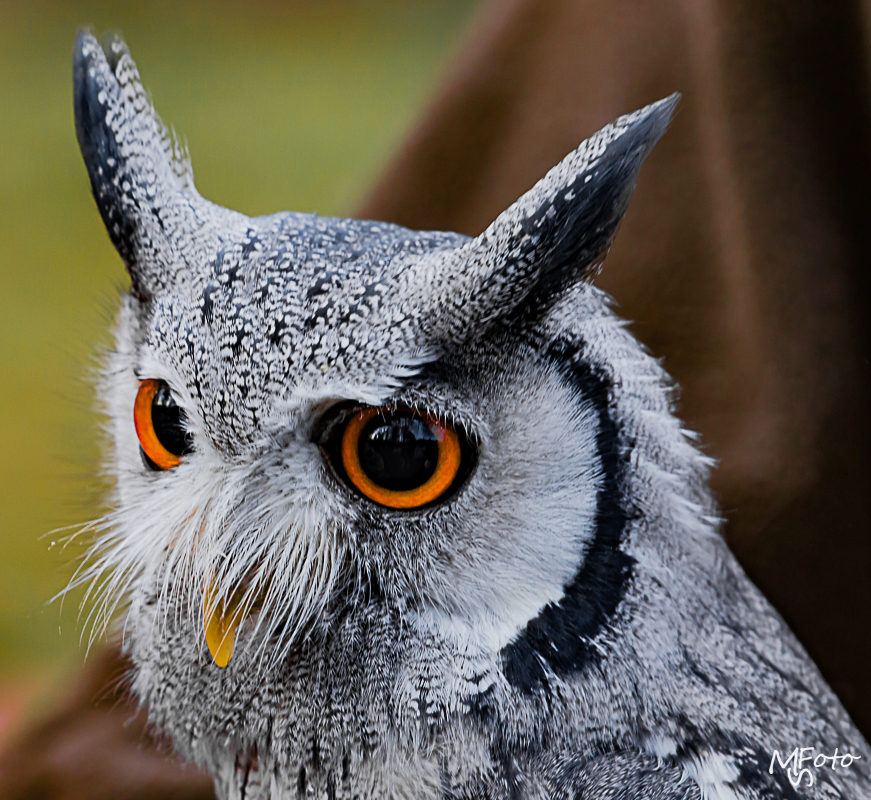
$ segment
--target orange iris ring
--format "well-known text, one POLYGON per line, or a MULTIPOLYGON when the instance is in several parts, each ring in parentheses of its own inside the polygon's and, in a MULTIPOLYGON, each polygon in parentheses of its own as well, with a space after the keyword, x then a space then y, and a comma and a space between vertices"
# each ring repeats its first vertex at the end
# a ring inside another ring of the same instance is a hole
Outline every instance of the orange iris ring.
POLYGON ((152 417, 152 406, 154 398, 163 381, 156 379, 141 380, 134 405, 134 423, 137 435, 141 446, 146 455, 156 466, 163 470, 168 470, 178 466, 181 462, 180 457, 168 451, 159 440, 154 429, 152 417))
POLYGON ((355 413, 343 432, 341 447, 342 464, 348 478, 365 497, 379 504, 396 509, 414 509, 435 501, 452 485, 459 471, 461 460, 461 450, 458 436, 454 430, 442 425, 432 417, 420 415, 435 431, 438 439, 438 461, 433 475, 419 487, 405 491, 388 490, 373 482, 364 471, 360 463, 358 452, 359 437, 368 422, 377 415, 384 413, 385 409, 375 407, 361 410, 355 413))

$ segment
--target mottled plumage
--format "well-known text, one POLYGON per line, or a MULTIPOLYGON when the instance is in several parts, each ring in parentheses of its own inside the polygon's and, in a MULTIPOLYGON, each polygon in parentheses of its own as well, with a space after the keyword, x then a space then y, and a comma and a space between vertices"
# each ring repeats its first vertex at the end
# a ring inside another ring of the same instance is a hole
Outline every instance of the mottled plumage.
POLYGON ((131 684, 157 727, 171 736, 180 753, 212 771, 221 798, 650 798, 871 798, 870 749, 797 641, 740 569, 720 536, 718 514, 708 486, 710 465, 674 415, 671 380, 610 310, 608 297, 589 283, 616 234, 642 162, 669 123, 676 96, 621 118, 586 141, 477 237, 408 230, 388 224, 287 213, 250 218, 204 201, 195 190, 190 162, 151 109, 125 45, 116 38, 104 49, 84 32, 76 42, 74 74, 77 133, 98 208, 132 279, 100 386, 114 444, 108 462, 117 486, 82 579, 97 581, 101 624, 122 604, 122 640, 135 665, 131 684), (398 511, 364 498, 334 463, 324 426, 349 401, 441 421, 475 451, 446 494, 419 508, 398 511), (141 453, 133 413, 142 381, 164 381, 181 412, 187 444, 177 466, 162 470, 141 453), (796 788, 781 765, 768 772, 775 749, 786 759, 796 746, 860 756, 850 766, 812 768, 796 788), (231 629, 235 648, 223 669, 203 631, 217 620, 231 629))

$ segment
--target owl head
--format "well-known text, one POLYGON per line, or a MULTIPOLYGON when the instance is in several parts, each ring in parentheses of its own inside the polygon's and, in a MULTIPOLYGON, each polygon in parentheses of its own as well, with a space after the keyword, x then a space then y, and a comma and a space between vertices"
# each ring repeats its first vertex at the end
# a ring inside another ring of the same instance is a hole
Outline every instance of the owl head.
POLYGON ((95 581, 101 622, 123 607, 123 638, 137 668, 136 686, 158 720, 196 753, 202 740, 263 742, 266 719, 274 752, 279 722, 294 732, 307 724, 288 710, 325 663, 348 697, 382 698, 396 720, 420 713, 422 685, 440 687, 428 714, 450 714, 462 698, 503 686, 530 692, 551 671, 570 670, 594 652, 596 636, 611 627, 639 558, 622 545, 636 519, 680 511, 699 529, 709 500, 704 485, 706 466, 671 415, 668 380, 610 311, 606 296, 589 283, 611 247, 642 163, 671 120, 676 95, 619 119, 584 142, 475 238, 440 232, 417 232, 383 223, 296 213, 249 217, 212 204, 198 195, 187 154, 156 117, 124 42, 114 37, 104 47, 84 31, 76 41, 74 68, 76 131, 98 209, 133 282, 123 300, 100 388, 111 435, 112 507, 80 579, 95 581))
MULTIPOLYGON (((642 797, 798 797, 787 778, 767 768, 772 753, 806 745, 862 744, 859 734, 789 630, 743 574, 722 540, 708 483, 709 466, 673 414, 670 380, 610 310, 608 298, 590 283, 616 235, 643 161, 670 122, 676 95, 619 119, 584 142, 475 238, 292 212, 251 218, 214 205, 197 194, 187 154, 158 120, 123 41, 80 33, 74 51, 74 98, 77 135, 100 214, 131 278, 99 385, 111 439, 108 467, 116 488, 79 581, 92 582, 98 630, 114 617, 133 663, 132 687, 183 754, 211 769, 221 797, 563 798, 620 794, 642 797)), ((832 796, 864 796, 870 781, 861 766, 826 777, 832 796)))

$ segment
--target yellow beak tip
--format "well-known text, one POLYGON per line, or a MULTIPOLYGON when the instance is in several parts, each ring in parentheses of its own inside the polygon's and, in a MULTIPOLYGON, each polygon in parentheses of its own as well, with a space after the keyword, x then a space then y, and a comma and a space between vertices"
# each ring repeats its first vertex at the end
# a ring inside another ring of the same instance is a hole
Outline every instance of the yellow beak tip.
POLYGON ((233 654, 239 621, 238 615, 234 613, 226 614, 226 609, 220 608, 215 609, 205 621, 205 640, 215 665, 223 669, 229 664, 233 654))

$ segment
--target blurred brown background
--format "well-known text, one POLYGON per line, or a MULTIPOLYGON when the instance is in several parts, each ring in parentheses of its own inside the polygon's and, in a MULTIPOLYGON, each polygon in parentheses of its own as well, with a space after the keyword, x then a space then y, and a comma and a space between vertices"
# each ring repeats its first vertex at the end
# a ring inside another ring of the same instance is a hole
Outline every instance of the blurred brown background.
MULTIPOLYGON (((252 214, 289 208, 387 219, 411 226, 477 232, 583 138, 617 116, 677 90, 685 95, 674 123, 642 170, 638 191, 598 283, 616 297, 621 314, 682 385, 681 415, 720 464, 713 480, 727 520, 726 536, 744 566, 793 627, 866 735, 871 731, 871 534, 866 496, 871 475, 869 268, 871 151, 868 39, 871 4, 841 0, 660 0, 491 0, 479 4, 370 2, 329 2, 312 13, 297 5, 192 5, 179 15, 158 4, 122 26, 161 114, 188 134, 199 188, 209 198, 252 214)), ((117 685, 124 667, 108 654, 92 657, 87 671, 9 735, 0 766, 0 795, 12 797, 209 797, 208 781, 157 756, 117 685)), ((62 106, 42 111, 70 141, 30 204, 20 202, 29 173, 12 171, 1 195, 33 232, 61 229, 53 266, 38 252, 19 273, 8 267, 22 228, 0 235, 3 369, 8 363, 33 372, 43 355, 27 349, 34 338, 84 354, 94 338, 71 316, 71 331, 50 326, 69 312, 60 286, 80 287, 87 268, 92 287, 123 284, 122 271, 88 199, 84 168, 76 164, 69 98, 51 98, 62 106), (74 188, 75 225, 50 203, 55 174, 74 188), (28 298, 45 315, 47 330, 19 312, 28 298)), ((68 59, 76 22, 117 25, 109 14, 35 20, 0 3, 0 20, 17 50, 0 56, 0 91, 10 91, 9 77, 30 79, 15 57, 34 59, 24 31, 69 30, 60 55, 68 59)), ((4 452, 31 452, 51 423, 40 418, 22 429, 4 405, 4 452)), ((35 481, 52 500, 70 490, 57 475, 10 470, 19 509, 35 481)), ((81 412, 84 427, 67 441, 81 444, 80 473, 90 474, 96 462, 92 419, 81 412)), ((20 101, 14 123, 44 137, 36 93, 20 101)), ((7 640, 32 624, 22 617, 6 614, 7 640)), ((32 396, 17 374, 2 381, 4 392, 32 396)), ((38 408, 49 420, 67 401, 61 396, 38 408)), ((46 644, 40 669, 67 648, 46 644)), ((75 635, 75 615, 65 615, 64 641, 75 635)), ((23 144, 34 163, 42 160, 31 137, 23 144)), ((39 557, 63 561, 42 542, 39 557)), ((56 592, 69 572, 57 569, 56 592)), ((21 687, 21 670, 6 685, 21 687)), ((59 515, 66 524, 87 516, 59 515)))

